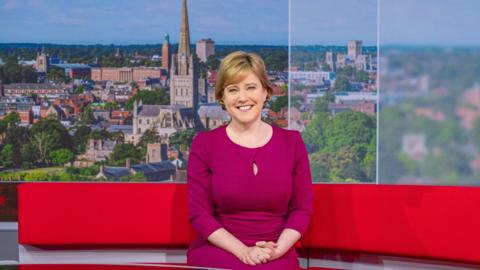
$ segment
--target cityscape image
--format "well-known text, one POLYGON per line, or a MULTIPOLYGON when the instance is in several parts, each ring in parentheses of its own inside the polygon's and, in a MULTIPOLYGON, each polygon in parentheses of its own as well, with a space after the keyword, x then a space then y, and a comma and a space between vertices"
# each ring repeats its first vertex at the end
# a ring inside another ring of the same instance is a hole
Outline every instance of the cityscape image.
POLYGON ((118 182, 186 182, 186 171, 191 142, 197 132, 216 128, 229 122, 229 116, 214 99, 214 89, 218 66, 224 55, 237 50, 255 52, 265 60, 269 78, 274 87, 273 97, 262 113, 264 120, 271 124, 300 131, 307 147, 314 182, 443 184, 448 185, 479 185, 480 159, 477 147, 480 127, 478 108, 479 74, 478 61, 480 37, 451 31, 460 28, 474 32, 479 20, 471 12, 474 1, 468 1, 457 11, 448 10, 449 3, 422 2, 423 10, 432 10, 431 14, 415 17, 415 28, 409 16, 417 11, 412 1, 397 3, 373 0, 363 1, 260 1, 248 6, 248 1, 176 1, 100 2, 82 1, 78 2, 46 1, 1 1, 0 20, 5 27, 0 33, 0 180, 0 199, 1 219, 12 220, 16 217, 6 210, 16 206, 16 198, 9 187, 23 181, 118 182), (434 18, 438 12, 453 21, 456 16, 471 18, 472 24, 456 21, 435 32, 434 18))
MULTIPOLYGON (((314 182, 376 182, 376 168, 377 51, 375 37, 376 3, 370 0, 368 28, 360 34, 345 33, 334 39, 303 26, 318 23, 315 16, 301 16, 303 21, 297 21, 297 15, 307 13, 308 1, 295 2, 291 9, 291 33, 288 32, 288 3, 264 1, 265 11, 243 7, 245 12, 262 15, 260 27, 248 29, 244 22, 246 17, 235 12, 235 2, 220 5, 227 15, 212 20, 206 13, 212 1, 170 1, 153 5, 146 1, 143 6, 130 7, 127 1, 114 8, 105 3, 96 11, 87 3, 80 4, 55 2, 47 9, 38 3, 5 2, 2 9, 11 16, 29 9, 40 21, 32 28, 27 21, 17 21, 22 30, 10 28, 2 33, 5 43, 0 44, 1 101, 0 105, 2 144, 0 152, 0 179, 5 185, 0 191, 4 199, 1 207, 6 214, 1 217, 4 221, 15 220, 16 198, 14 184, 26 181, 56 181, 79 182, 101 181, 118 182, 186 182, 187 163, 192 139, 198 131, 214 129, 229 122, 229 116, 215 100, 214 90, 219 62, 228 53, 238 50, 258 53, 265 61, 269 79, 273 86, 273 97, 262 113, 263 119, 271 124, 300 131, 307 145, 314 182), (128 17, 127 11, 165 14, 161 22, 153 18, 148 22, 108 20, 103 18, 117 11, 128 17), (114 35, 121 26, 125 28, 118 35, 114 35), (289 67, 289 37, 291 51, 289 67)), ((349 26, 339 26, 335 32, 344 32, 349 26)), ((359 18, 352 18, 348 25, 357 25, 359 18)), ((356 6, 344 6, 347 12, 356 6)))

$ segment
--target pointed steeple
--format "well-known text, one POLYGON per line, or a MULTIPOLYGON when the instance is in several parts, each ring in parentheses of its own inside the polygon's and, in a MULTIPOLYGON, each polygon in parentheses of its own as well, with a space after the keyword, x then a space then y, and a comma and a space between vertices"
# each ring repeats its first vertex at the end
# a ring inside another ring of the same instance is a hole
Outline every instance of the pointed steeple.
POLYGON ((190 56, 190 43, 189 30, 188 17, 187 4, 186 0, 183 0, 182 5, 182 13, 180 25, 179 43, 178 50, 178 55, 190 56))

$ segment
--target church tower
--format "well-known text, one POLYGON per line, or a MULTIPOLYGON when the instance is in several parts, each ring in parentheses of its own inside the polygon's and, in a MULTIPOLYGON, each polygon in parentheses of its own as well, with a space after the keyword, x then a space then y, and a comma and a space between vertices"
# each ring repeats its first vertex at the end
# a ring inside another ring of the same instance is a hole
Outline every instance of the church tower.
POLYGON ((180 26, 178 53, 172 57, 172 63, 170 71, 170 101, 171 105, 181 105, 196 109, 198 108, 198 69, 193 55, 190 51, 190 42, 188 18, 187 5, 186 0, 183 0, 182 5, 182 12, 180 26))
POLYGON ((169 36, 170 35, 166 34, 164 36, 164 41, 162 47, 162 68, 168 71, 170 71, 169 70, 171 66, 171 49, 169 40, 169 36))
POLYGON ((37 72, 46 73, 47 73, 48 69, 48 56, 44 51, 44 47, 42 47, 42 49, 41 53, 37 53, 36 60, 35 69, 36 67, 37 72))

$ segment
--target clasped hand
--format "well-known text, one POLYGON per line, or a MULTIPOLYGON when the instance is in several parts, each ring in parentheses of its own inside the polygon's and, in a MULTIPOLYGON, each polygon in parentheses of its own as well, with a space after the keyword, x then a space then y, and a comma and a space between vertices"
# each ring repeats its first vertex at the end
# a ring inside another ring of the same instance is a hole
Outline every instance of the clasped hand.
POLYGON ((280 257, 282 255, 278 249, 277 243, 271 241, 265 242, 267 241, 260 241, 255 243, 257 244, 251 247, 247 247, 246 251, 242 255, 240 259, 243 263, 251 265, 255 265, 265 263, 280 257))

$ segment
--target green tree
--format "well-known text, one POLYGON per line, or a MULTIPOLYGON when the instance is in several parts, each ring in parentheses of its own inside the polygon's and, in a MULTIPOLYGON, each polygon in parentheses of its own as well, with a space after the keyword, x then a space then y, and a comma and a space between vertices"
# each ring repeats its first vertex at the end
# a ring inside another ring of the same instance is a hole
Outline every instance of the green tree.
POLYGON ((217 58, 216 55, 211 55, 207 58, 206 65, 209 71, 210 70, 217 70, 219 66, 220 62, 217 58))
POLYGON ((49 165, 50 162, 49 155, 54 149, 54 145, 55 146, 58 139, 58 134, 53 133, 53 134, 48 133, 48 132, 43 131, 41 132, 35 133, 32 137, 31 142, 35 150, 35 152, 37 159, 37 163, 48 165, 49 165))
POLYGON ((14 165, 13 154, 13 146, 12 144, 8 144, 4 146, 0 153, 0 161, 2 165, 6 167, 10 167, 14 165))
POLYGON ((130 159, 132 163, 133 164, 143 159, 140 152, 132 143, 128 143, 124 144, 116 144, 110 157, 108 161, 109 164, 115 166, 125 166, 126 159, 130 159))
POLYGON ((76 94, 83 94, 85 90, 83 86, 81 85, 79 86, 77 86, 74 92, 76 94))
POLYGON ((355 74, 355 81, 366 83, 368 83, 369 79, 369 76, 367 72, 362 70, 358 70, 355 74))
POLYGON ((284 96, 278 96, 271 104, 270 109, 275 112, 279 112, 282 108, 286 108, 288 104, 288 96, 286 95, 284 96))
POLYGON ((17 83, 35 83, 37 80, 37 73, 32 66, 25 66, 19 65, 16 55, 10 53, 1 59, 6 63, 0 66, 0 79, 4 84, 17 83))
POLYGON ((322 65, 322 70, 325 71, 332 71, 330 66, 328 64, 324 63, 322 65))
POLYGON ((333 90, 336 91, 343 92, 347 91, 351 91, 352 88, 349 79, 345 76, 343 76, 337 75, 337 77, 334 84, 333 90))
POLYGON ((76 129, 72 139, 75 146, 75 149, 77 153, 81 153, 85 152, 88 139, 91 132, 91 128, 90 127, 85 125, 81 125, 76 129))
POLYGON ((13 166, 16 167, 22 165, 21 147, 30 141, 30 136, 31 132, 27 127, 17 126, 12 126, 7 129, 4 144, 11 144, 13 147, 12 160, 13 158, 13 166))
POLYGON ((188 129, 186 130, 180 130, 172 134, 169 139, 170 145, 174 145, 178 146, 182 149, 185 149, 191 145, 196 132, 195 131, 194 129, 188 129))
POLYGON ((62 68, 50 68, 47 73, 47 74, 46 78, 51 81, 58 83, 66 83, 70 82, 70 78, 66 76, 62 68))
POLYGON ((125 139, 124 137, 124 133, 121 131, 117 131, 115 132, 111 132, 109 135, 109 139, 116 142, 117 143, 124 143, 125 139))
POLYGON ((119 109, 119 107, 118 103, 114 102, 107 102, 109 103, 105 103, 104 108, 107 110, 111 111, 119 109))
POLYGON ((93 116, 93 111, 91 107, 90 106, 86 106, 81 114, 80 118, 80 122, 84 125, 88 125, 95 124, 96 120, 94 114, 93 116))
POLYGON ((322 112, 329 112, 328 105, 333 102, 335 101, 335 95, 332 94, 331 91, 327 91, 323 96, 316 98, 315 103, 314 111, 317 113, 322 112))
POLYGON ((62 149, 55 150, 50 152, 49 156, 53 164, 58 165, 62 165, 67 163, 73 161, 74 157, 74 156, 71 150, 64 148, 60 148, 62 149))
POLYGON ((44 118, 34 124, 31 130, 32 136, 38 133, 45 132, 50 135, 55 137, 56 140, 53 145, 51 150, 55 150, 61 148, 66 148, 72 150, 74 149, 73 145, 73 141, 66 128, 56 119, 44 118))
POLYGON ((150 129, 146 130, 140 139, 138 145, 142 147, 146 147, 148 143, 157 143, 160 141, 160 137, 157 131, 153 129, 150 129))
POLYGON ((139 101, 141 100, 143 104, 169 105, 168 104, 170 103, 169 97, 166 93, 166 89, 159 89, 155 90, 151 90, 153 91, 146 90, 142 90, 128 100, 125 104, 125 109, 130 111, 133 110, 133 105, 135 101, 139 101))
POLYGON ((34 163, 37 161, 35 155, 35 151, 36 151, 35 147, 31 142, 24 144, 21 147, 20 151, 21 161, 22 162, 21 164, 24 169, 27 169, 33 167, 34 163))

